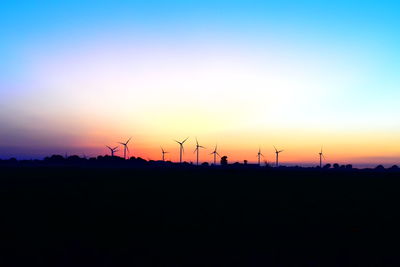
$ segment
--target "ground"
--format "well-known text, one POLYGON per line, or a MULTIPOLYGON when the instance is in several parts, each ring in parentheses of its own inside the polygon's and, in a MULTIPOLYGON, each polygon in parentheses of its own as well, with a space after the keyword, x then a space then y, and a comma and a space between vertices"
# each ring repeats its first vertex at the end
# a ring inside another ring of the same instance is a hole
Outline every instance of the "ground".
POLYGON ((400 259, 398 251, 400 214, 400 172, 343 170, 298 170, 207 168, 178 168, 168 167, 142 168, 62 166, 25 167, 0 167, 1 259, 3 266, 21 265, 82 266, 230 266, 234 265, 247 266, 398 266, 400 259))

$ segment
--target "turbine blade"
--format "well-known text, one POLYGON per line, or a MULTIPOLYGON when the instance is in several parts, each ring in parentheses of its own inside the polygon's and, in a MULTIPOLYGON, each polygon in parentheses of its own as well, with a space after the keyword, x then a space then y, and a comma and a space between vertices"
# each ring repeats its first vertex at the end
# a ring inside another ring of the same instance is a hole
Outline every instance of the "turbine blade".
POLYGON ((275 146, 273 146, 276 152, 278 152, 278 151, 275 146))
POLYGON ((126 142, 126 144, 128 144, 132 138, 131 136, 126 142))
POLYGON ((187 137, 183 142, 182 140, 182 144, 186 142, 187 141, 189 137, 187 137))
POLYGON ((217 151, 216 154, 220 157, 221 157, 219 153, 217 151))

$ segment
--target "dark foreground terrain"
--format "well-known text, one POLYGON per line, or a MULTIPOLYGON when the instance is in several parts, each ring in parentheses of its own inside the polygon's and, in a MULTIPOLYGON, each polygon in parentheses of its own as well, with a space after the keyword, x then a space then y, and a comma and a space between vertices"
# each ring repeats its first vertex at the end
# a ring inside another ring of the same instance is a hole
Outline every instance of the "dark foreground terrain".
POLYGON ((400 173, 376 171, 292 170, 254 169, 244 170, 202 168, 198 169, 156 168, 151 169, 59 167, 2 167, 0 183, 0 214, 1 266, 25 265, 78 266, 224 266, 236 265, 245 266, 400 266, 399 234, 400 220, 400 173))

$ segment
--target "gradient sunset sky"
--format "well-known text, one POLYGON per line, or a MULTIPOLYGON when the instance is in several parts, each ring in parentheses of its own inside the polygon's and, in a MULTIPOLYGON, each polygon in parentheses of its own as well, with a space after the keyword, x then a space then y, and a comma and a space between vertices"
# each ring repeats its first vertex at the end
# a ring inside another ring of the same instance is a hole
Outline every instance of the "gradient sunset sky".
POLYGON ((321 1, 282 0, 276 1, 154 1, 83 1, 26 1, 5 1, 0 4, 0 158, 41 158, 50 154, 74 154, 91 156, 108 153, 105 146, 133 137, 131 147, 132 155, 154 160, 161 159, 160 146, 171 153, 166 158, 177 162, 180 149, 173 139, 181 140, 190 135, 183 160, 194 161, 195 136, 208 149, 201 151, 201 161, 211 161, 213 146, 218 143, 220 155, 227 155, 229 161, 256 161, 259 145, 268 162, 274 160, 273 145, 285 150, 280 157, 282 164, 317 164, 319 149, 323 146, 328 162, 390 165, 400 163, 400 4, 395 1, 321 1))

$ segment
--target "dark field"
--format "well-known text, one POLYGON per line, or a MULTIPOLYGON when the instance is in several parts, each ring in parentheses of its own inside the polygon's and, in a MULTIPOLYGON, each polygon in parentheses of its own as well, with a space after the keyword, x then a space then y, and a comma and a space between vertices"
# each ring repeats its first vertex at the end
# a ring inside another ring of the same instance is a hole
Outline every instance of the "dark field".
POLYGON ((249 169, 186 169, 160 168, 148 169, 48 167, 2 167, 0 180, 1 216, 1 266, 23 265, 80 266, 228 266, 232 265, 251 266, 399 266, 400 260, 399 242, 400 210, 400 172, 368 171, 344 171, 249 169))

